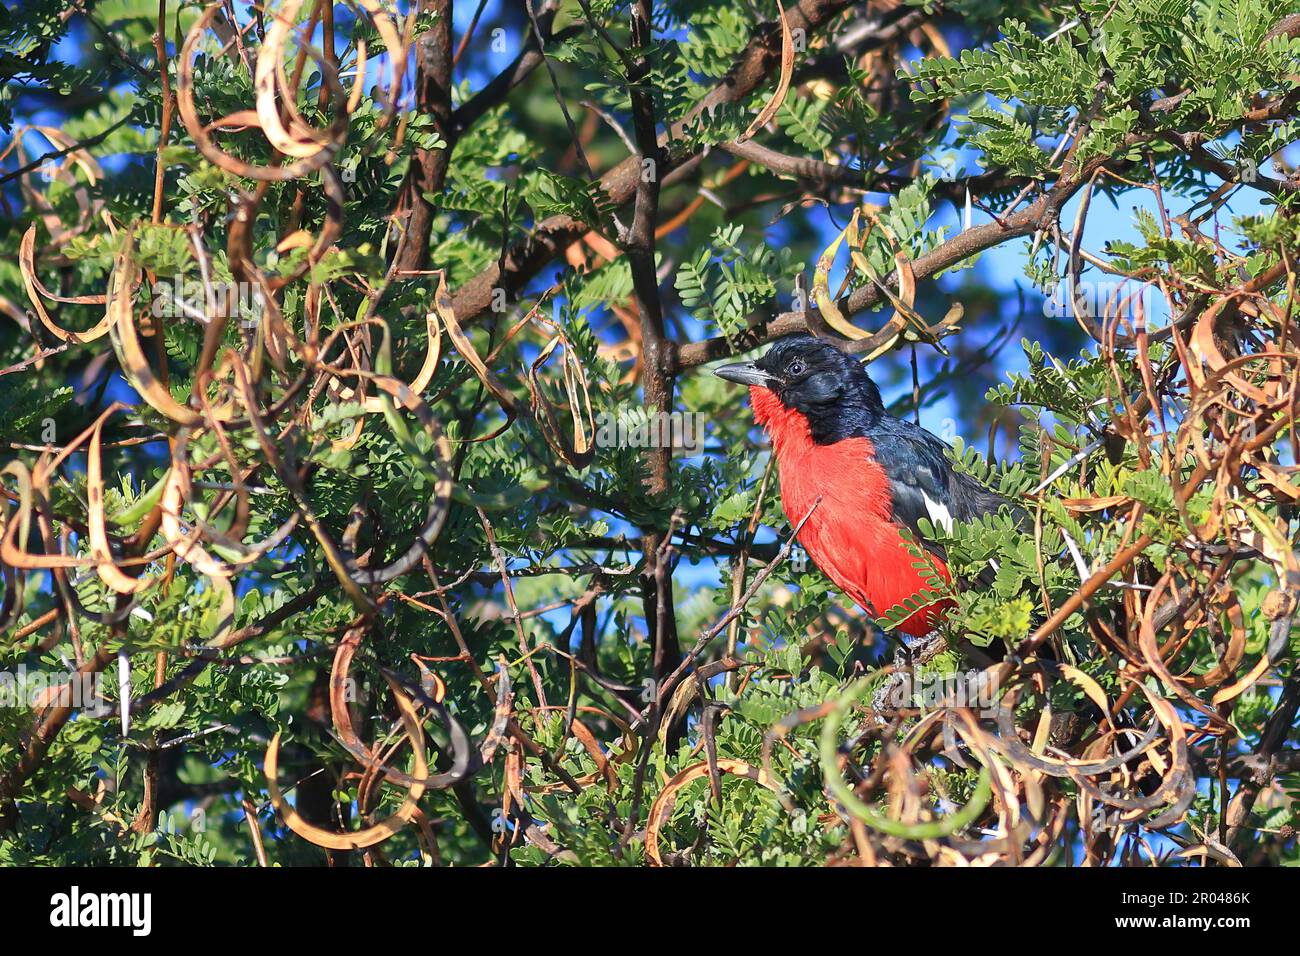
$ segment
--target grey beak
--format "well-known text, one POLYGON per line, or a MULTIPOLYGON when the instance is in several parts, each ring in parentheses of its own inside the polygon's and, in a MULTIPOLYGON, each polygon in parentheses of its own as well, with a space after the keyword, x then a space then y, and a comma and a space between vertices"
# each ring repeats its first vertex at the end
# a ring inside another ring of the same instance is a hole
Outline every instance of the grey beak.
POLYGON ((773 381, 772 377, 752 362, 743 362, 721 366, 714 370, 714 374, 726 380, 745 385, 755 385, 769 387, 773 381))

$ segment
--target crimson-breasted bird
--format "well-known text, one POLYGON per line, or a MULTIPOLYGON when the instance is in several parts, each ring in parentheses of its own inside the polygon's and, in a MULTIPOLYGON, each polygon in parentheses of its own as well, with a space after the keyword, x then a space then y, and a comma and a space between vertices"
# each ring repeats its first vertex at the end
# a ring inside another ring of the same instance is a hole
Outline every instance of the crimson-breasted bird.
MULTIPOLYGON (((822 497, 799 533, 799 542, 820 570, 865 611, 876 618, 926 589, 927 572, 920 569, 901 532, 905 528, 929 553, 936 570, 945 581, 950 578, 942 549, 922 536, 917 521, 924 516, 934 525, 948 527, 996 510, 1006 501, 949 465, 943 441, 918 425, 886 414, 878 388, 860 362, 827 342, 808 335, 792 335, 777 341, 761 359, 717 367, 715 375, 748 386, 756 422, 767 430, 777 461, 783 509, 795 527, 822 497)), ((937 601, 914 612, 895 628, 915 638, 929 634, 952 606, 950 601, 937 601)))

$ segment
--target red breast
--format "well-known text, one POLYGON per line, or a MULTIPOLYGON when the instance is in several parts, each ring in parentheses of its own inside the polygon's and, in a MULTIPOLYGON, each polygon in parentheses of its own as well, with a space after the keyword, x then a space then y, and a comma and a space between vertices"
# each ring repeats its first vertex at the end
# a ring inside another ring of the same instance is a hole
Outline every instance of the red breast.
MULTIPOLYGON (((750 386, 750 397, 756 421, 768 431, 777 459, 783 509, 792 526, 799 524, 821 495, 821 501, 799 534, 799 541, 818 568, 873 618, 925 589, 928 573, 912 567, 917 562, 894 521, 889 478, 876 460, 871 440, 861 436, 825 445, 814 444, 806 416, 783 405, 773 391, 761 386, 750 386)), ((912 636, 922 636, 933 629, 952 605, 952 601, 942 601, 924 608, 903 621, 896 629, 912 636)), ((930 556, 941 578, 948 579, 947 566, 937 557, 930 556)))

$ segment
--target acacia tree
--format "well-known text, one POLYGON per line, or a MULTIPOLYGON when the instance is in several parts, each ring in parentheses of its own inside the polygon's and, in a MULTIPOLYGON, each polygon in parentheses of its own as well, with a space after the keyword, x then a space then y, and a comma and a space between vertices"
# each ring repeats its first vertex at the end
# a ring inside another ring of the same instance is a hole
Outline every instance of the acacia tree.
POLYGON ((1 568, 0 861, 11 863, 773 864, 1297 862, 1300 679, 1294 669, 1297 332, 1293 323, 1299 179, 1287 161, 1300 103, 1300 13, 1276 0, 1033 3, 668 0, 490 3, 282 0, 264 5, 34 1, 3 17, 3 219, 0 223, 1 568), (881 633, 917 605, 864 616, 795 550, 770 459, 740 397, 708 368, 795 330, 831 338, 867 361, 902 416, 958 408, 959 432, 1003 437, 1002 464, 956 438, 954 465, 1023 506, 1028 518, 922 530, 942 542, 955 577, 922 598, 956 605, 938 638, 910 651, 881 633), (1127 239, 1088 229, 1103 201, 1135 203, 1127 239), (976 261, 997 246, 1020 259, 1019 293, 976 261), (994 560, 992 586, 963 588, 994 560))

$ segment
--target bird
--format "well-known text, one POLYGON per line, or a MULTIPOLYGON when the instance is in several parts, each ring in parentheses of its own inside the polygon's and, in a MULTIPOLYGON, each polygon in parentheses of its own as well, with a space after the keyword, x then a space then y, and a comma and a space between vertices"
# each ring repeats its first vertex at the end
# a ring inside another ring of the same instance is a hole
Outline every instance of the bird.
POLYGON ((951 531, 954 522, 968 522, 1008 504, 1005 499, 950 466, 944 441, 920 426, 887 414, 878 388, 862 363, 826 340, 799 333, 777 340, 760 359, 718 366, 713 373, 726 380, 748 386, 755 421, 767 431, 777 462, 782 507, 808 557, 834 584, 867 613, 879 619, 892 608, 916 597, 922 604, 892 627, 912 639, 932 634, 954 606, 952 600, 927 594, 931 575, 951 581, 943 549, 921 533, 920 518, 951 531), (917 568, 916 545, 927 551, 929 567, 917 568), (903 531, 909 532, 915 542, 910 548, 903 531))

